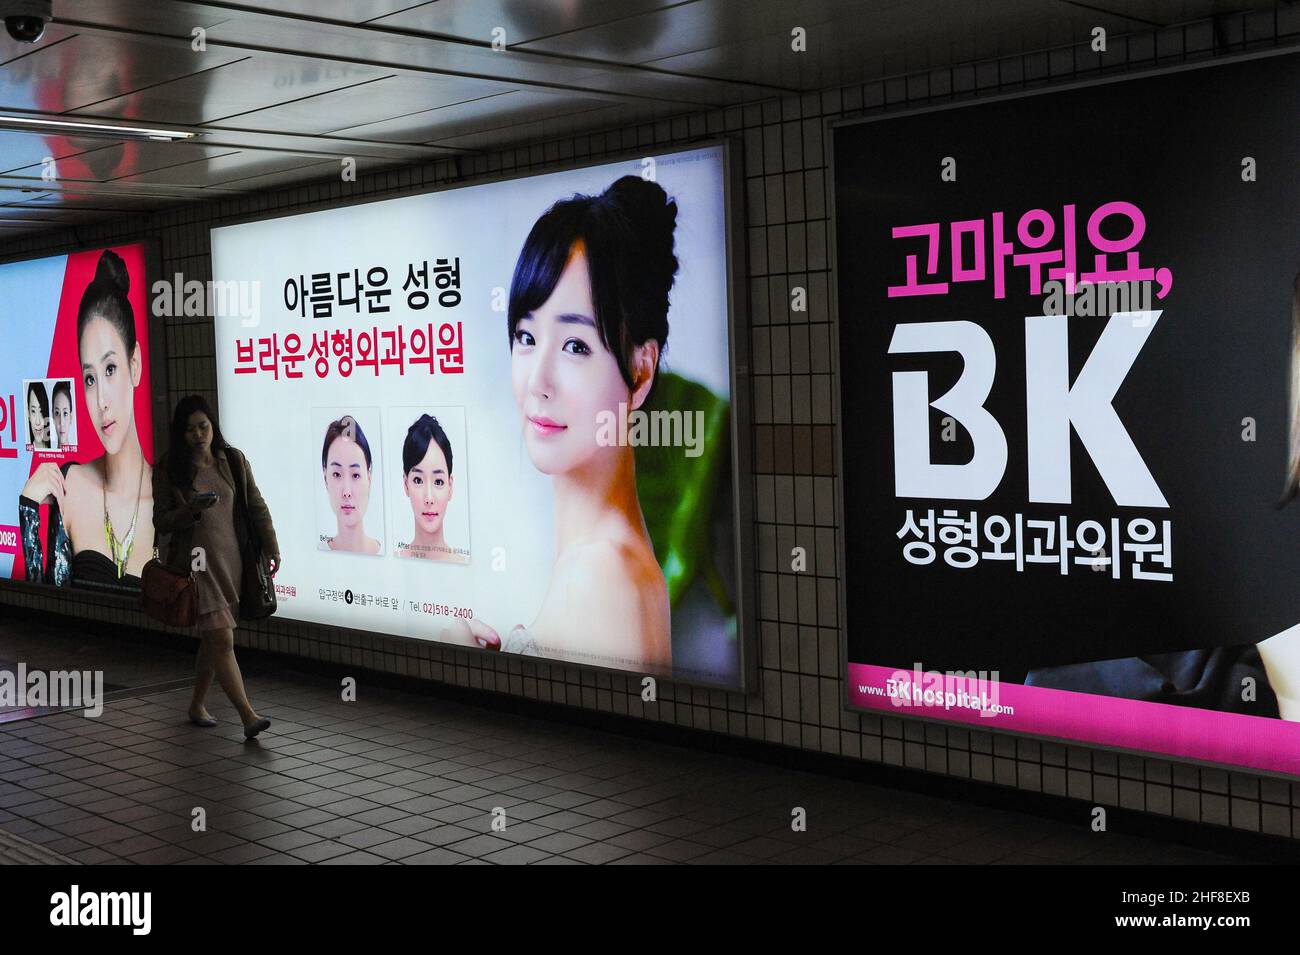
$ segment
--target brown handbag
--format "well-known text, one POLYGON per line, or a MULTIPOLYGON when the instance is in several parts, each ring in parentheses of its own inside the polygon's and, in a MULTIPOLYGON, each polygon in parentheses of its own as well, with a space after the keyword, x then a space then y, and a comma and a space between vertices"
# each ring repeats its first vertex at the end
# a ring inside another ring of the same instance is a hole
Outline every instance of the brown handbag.
POLYGON ((171 570, 155 556, 144 567, 141 580, 141 608, 151 617, 168 626, 191 627, 197 622, 197 589, 193 574, 181 575, 171 570))

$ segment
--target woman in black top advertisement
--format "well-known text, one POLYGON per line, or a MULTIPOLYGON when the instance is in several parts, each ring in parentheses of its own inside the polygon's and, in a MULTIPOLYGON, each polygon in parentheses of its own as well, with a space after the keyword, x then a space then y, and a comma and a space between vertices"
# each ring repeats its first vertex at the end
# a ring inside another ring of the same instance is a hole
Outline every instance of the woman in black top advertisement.
POLYGON ((143 360, 136 332, 136 318, 127 296, 130 280, 124 261, 110 249, 101 254, 94 277, 83 293, 77 315, 77 339, 85 406, 105 453, 98 458, 78 464, 45 462, 38 466, 23 487, 18 504, 27 579, 62 586, 74 585, 139 590, 142 569, 153 553, 151 469, 141 446, 135 418, 135 390, 142 380, 143 360), (43 549, 40 533, 39 505, 50 504, 47 534, 43 549))

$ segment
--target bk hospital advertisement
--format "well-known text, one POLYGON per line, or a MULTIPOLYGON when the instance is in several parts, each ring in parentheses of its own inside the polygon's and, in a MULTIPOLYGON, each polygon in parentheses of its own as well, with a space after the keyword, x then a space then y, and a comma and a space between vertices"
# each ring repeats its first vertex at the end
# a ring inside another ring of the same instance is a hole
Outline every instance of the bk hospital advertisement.
POLYGON ((850 707, 1300 776, 1300 350, 1297 281, 1300 261, 1300 58, 1289 55, 839 126, 833 130, 843 480, 847 693, 850 707))
POLYGON ((135 244, 0 265, 0 324, 5 340, 0 352, 0 576, 30 583, 129 596, 138 596, 142 569, 154 552, 151 477, 154 456, 145 247, 135 244))
POLYGON ((215 317, 220 426, 227 440, 246 454, 274 521, 284 567, 276 576, 280 617, 723 687, 742 684, 733 456, 726 150, 713 146, 221 228, 212 231, 213 281, 237 292, 215 317))

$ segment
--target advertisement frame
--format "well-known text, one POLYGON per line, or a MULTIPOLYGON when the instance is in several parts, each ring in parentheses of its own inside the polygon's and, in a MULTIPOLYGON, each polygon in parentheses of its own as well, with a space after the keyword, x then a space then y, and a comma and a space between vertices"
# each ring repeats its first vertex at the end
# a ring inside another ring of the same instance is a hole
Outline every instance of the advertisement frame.
MULTIPOLYGON (((167 443, 171 411, 168 384, 169 347, 163 344, 167 331, 164 319, 156 314, 152 306, 154 284, 161 279, 161 243, 157 237, 149 236, 109 241, 80 242, 51 251, 38 253, 22 253, 9 257, 0 257, 0 268, 10 265, 131 245, 142 246, 144 259, 144 299, 149 303, 147 325, 149 337, 149 370, 151 390, 152 436, 156 463, 167 443)), ((133 596, 89 592, 72 588, 55 588, 50 585, 11 578, 0 578, 0 588, 27 594, 68 597, 74 604, 132 609, 140 609, 139 599, 133 596)))
POLYGON ((837 181, 835 174, 835 132, 841 128, 1067 92, 1276 57, 1300 57, 1300 45, 1219 56, 1209 60, 1158 67, 1087 79, 1046 84, 1037 88, 979 96, 972 88, 967 99, 862 116, 826 118, 823 122, 823 142, 827 144, 826 163, 828 182, 828 253, 832 279, 829 284, 831 325, 832 412, 836 430, 834 442, 836 527, 835 532, 837 566, 840 574, 837 598, 841 711, 860 716, 869 715, 984 733, 1141 757, 1290 781, 1300 781, 1300 774, 1223 762, 1208 759, 992 726, 985 728, 900 707, 891 712, 854 706, 851 700, 848 653, 847 572, 845 560, 844 439, 841 381, 839 274, 837 181))
MULTIPOLYGON (((624 149, 606 156, 547 162, 539 169, 507 172, 434 186, 418 186, 389 193, 323 200, 293 212, 273 210, 225 220, 209 228, 209 254, 211 250, 211 233, 217 229, 305 215, 492 184, 508 182, 620 163, 650 156, 663 157, 703 149, 721 147, 723 167, 723 201, 726 259, 728 362, 731 407, 730 448, 733 542, 735 547, 736 637, 739 660, 737 685, 671 677, 654 677, 657 682, 751 696, 757 692, 757 660, 754 652, 755 610, 753 499, 755 488, 753 471, 750 402, 750 339, 747 321, 738 321, 739 315, 748 319, 748 275, 744 201, 743 144, 737 135, 723 133, 664 148, 624 149)), ((324 642, 326 635, 344 634, 357 638, 379 638, 505 660, 500 651, 454 645, 405 635, 287 618, 267 620, 284 627, 303 628, 292 635, 324 642)), ((649 676, 638 671, 538 657, 518 657, 519 661, 634 679, 649 676)), ((215 389, 220 413, 221 385, 219 374, 215 389)))

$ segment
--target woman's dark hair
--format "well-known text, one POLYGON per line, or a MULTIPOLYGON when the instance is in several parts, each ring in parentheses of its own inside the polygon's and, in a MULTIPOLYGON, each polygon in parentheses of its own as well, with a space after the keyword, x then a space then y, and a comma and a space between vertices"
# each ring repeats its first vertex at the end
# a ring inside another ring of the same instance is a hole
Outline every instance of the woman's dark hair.
POLYGON ((70 380, 62 379, 55 383, 52 390, 51 401, 56 401, 61 393, 68 401, 70 407, 72 403, 72 397, 70 380))
POLYGON ((410 470, 421 462, 426 454, 430 443, 435 442, 442 451, 446 459, 448 476, 452 474, 452 449, 448 437, 436 418, 426 413, 414 422, 409 428, 403 447, 403 463, 404 475, 409 474, 410 470))
POLYGON ((30 404, 31 397, 35 395, 40 408, 42 417, 48 418, 50 413, 50 405, 48 396, 43 382, 34 381, 29 383, 28 390, 28 404, 30 404))
POLYGON ((86 327, 93 318, 102 318, 110 322, 121 336, 126 347, 126 359, 129 360, 134 353, 137 341, 136 334, 135 317, 127 296, 130 280, 125 264, 118 254, 110 250, 105 250, 100 257, 94 277, 84 292, 79 306, 77 322, 77 335, 79 343, 86 327))
POLYGON ((327 428, 321 454, 322 470, 327 468, 328 451, 335 440, 342 436, 351 437, 362 449, 367 470, 371 470, 372 462, 371 451, 367 440, 359 423, 351 415, 345 415, 341 418, 331 422, 327 428))
POLYGON ((624 176, 598 196, 576 195, 556 203, 533 225, 519 256, 512 280, 508 309, 508 336, 513 349, 518 321, 550 299, 576 242, 581 241, 585 249, 597 326, 603 345, 616 357, 628 389, 633 388, 632 349, 650 340, 657 341, 661 354, 667 346, 669 295, 679 265, 673 249, 677 206, 660 185, 635 176, 624 176))
POLYGON ((191 394, 179 400, 175 407, 170 424, 168 452, 166 456, 168 474, 176 488, 191 488, 195 472, 192 456, 189 452, 186 434, 190 417, 196 412, 202 412, 210 421, 212 428, 211 448, 213 452, 230 448, 221 432, 216 416, 205 398, 196 394, 191 394))

